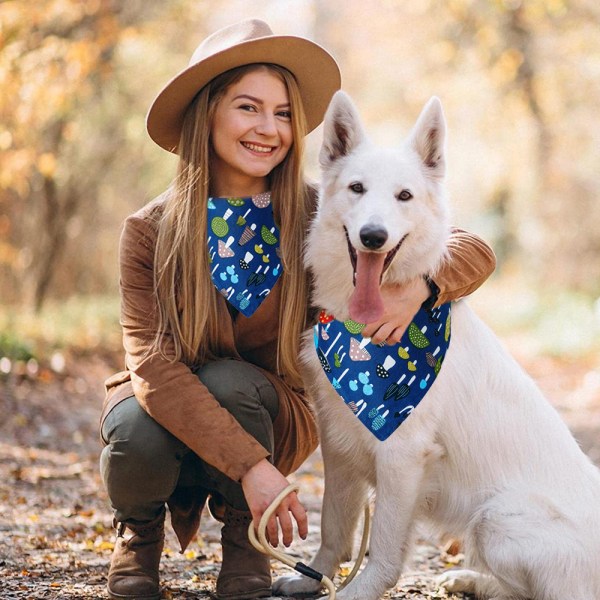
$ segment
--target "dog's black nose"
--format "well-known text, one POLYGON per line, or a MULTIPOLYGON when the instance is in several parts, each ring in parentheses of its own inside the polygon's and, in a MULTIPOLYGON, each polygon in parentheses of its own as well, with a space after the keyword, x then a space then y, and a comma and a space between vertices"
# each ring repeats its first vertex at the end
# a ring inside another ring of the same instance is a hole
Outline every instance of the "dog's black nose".
POLYGON ((388 238, 387 232, 383 227, 368 225, 364 225, 360 231, 360 237, 361 241, 366 248, 373 249, 379 249, 384 245, 388 238))

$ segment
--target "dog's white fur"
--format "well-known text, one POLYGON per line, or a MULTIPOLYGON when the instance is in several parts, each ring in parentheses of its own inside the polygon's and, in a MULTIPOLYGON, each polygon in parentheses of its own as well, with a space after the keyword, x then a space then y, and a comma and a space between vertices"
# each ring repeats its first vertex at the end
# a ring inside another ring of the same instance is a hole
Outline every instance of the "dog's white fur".
MULTIPOLYGON (((534 384, 463 300, 452 305, 452 340, 441 371, 432 388, 406 422, 385 442, 378 441, 349 411, 325 377, 313 347, 312 335, 306 335, 303 356, 318 418, 325 469, 321 546, 310 566, 332 578, 340 563, 350 558, 354 530, 371 487, 376 492, 369 560, 363 572, 337 596, 338 600, 376 600, 397 583, 410 546, 409 542, 416 519, 427 519, 445 532, 463 538, 470 570, 448 571, 440 580, 450 591, 465 591, 496 600, 596 600, 600 598, 600 473, 582 452, 570 432, 534 384)), ((349 317, 348 302, 353 290, 352 269, 342 225, 346 225, 352 245, 361 250, 360 228, 369 223, 385 228, 389 236, 381 251, 387 252, 408 234, 383 280, 383 285, 405 282, 435 270, 444 259, 449 227, 444 185, 445 122, 439 99, 430 99, 403 148, 393 151, 376 147, 367 139, 353 103, 342 91, 337 93, 328 109, 320 158, 323 170, 319 209, 308 239, 306 260, 315 277, 314 303, 342 320, 349 317), (402 202, 397 195, 408 188, 414 199, 402 202), (349 186, 361 182, 365 191, 357 194, 349 186)), ((278 579, 273 591, 288 596, 317 592, 320 584, 300 575, 278 579)))

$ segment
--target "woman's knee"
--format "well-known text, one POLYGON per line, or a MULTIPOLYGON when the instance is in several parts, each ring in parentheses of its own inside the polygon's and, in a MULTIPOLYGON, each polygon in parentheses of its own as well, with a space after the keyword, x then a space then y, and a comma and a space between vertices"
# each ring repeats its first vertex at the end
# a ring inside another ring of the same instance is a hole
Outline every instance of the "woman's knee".
POLYGON ((271 422, 275 420, 279 409, 279 402, 276 390, 268 379, 254 366, 242 361, 229 359, 208 363, 196 371, 199 378, 221 405, 240 421, 249 413, 256 411, 267 413, 271 422))
POLYGON ((101 474, 113 506, 131 506, 141 503, 165 501, 176 487, 183 458, 189 451, 185 445, 154 421, 138 404, 133 396, 118 404, 107 416, 102 429, 102 434, 107 444, 102 453, 100 463, 101 474))
POLYGON ((156 460, 162 457, 172 456, 180 460, 187 451, 187 447, 179 440, 165 429, 147 414, 134 397, 130 397, 116 405, 107 416, 102 428, 102 435, 105 441, 112 451, 126 457, 139 464, 146 462, 156 464, 156 460))

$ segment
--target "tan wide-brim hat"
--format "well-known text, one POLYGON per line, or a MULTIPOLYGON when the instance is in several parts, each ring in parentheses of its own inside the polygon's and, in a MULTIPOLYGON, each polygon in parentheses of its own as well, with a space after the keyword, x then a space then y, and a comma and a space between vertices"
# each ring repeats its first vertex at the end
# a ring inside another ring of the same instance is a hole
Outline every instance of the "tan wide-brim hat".
POLYGON ((176 154, 186 109, 200 90, 215 77, 233 68, 254 63, 270 63, 282 66, 291 72, 297 80, 308 124, 308 131, 313 131, 321 122, 332 95, 340 88, 341 78, 338 66, 334 58, 322 47, 304 38, 292 36, 275 36, 266 22, 254 18, 223 28, 205 39, 196 49, 187 67, 172 79, 158 95, 152 104, 147 116, 147 129, 150 136, 159 146, 176 154))

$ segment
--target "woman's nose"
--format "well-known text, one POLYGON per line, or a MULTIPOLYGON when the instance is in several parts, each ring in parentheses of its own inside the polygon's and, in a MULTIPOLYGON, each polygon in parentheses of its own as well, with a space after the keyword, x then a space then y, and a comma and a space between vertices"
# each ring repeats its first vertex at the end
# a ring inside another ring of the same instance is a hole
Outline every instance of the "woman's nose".
POLYGON ((278 132, 275 117, 274 115, 264 113, 260 115, 260 119, 255 128, 258 133, 265 136, 272 135, 270 136, 277 135, 278 132))

